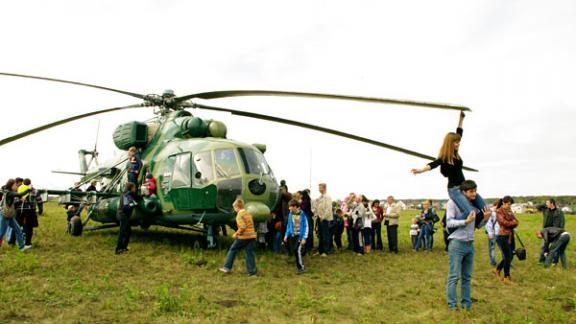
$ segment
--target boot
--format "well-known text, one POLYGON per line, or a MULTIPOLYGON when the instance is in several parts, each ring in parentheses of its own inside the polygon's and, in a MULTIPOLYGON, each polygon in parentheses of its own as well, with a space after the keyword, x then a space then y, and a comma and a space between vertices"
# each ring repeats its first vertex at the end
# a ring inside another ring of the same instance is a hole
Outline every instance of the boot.
POLYGON ((511 277, 509 276, 505 277, 502 280, 503 283, 507 285, 511 285, 512 283, 511 277))
POLYGON ((371 245, 366 245, 364 250, 366 254, 369 254, 371 251, 371 245))
POLYGON ((491 271, 497 278, 501 278, 501 270, 499 270, 496 268, 492 269, 491 271))

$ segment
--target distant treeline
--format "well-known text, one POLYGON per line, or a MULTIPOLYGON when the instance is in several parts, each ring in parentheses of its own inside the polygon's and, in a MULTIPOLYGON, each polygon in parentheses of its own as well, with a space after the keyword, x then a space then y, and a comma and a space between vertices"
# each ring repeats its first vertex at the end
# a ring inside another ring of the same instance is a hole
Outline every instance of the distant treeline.
MULTIPOLYGON (((556 202, 557 206, 562 207, 567 206, 572 207, 576 207, 576 196, 513 196, 514 202, 517 203, 526 203, 531 202, 535 206, 544 205, 547 199, 553 198, 556 202)), ((408 205, 411 204, 417 205, 426 199, 399 199, 408 205)), ((485 198, 485 201, 489 204, 495 202, 498 198, 485 198)), ((433 203, 444 203, 448 199, 432 199, 433 203)))

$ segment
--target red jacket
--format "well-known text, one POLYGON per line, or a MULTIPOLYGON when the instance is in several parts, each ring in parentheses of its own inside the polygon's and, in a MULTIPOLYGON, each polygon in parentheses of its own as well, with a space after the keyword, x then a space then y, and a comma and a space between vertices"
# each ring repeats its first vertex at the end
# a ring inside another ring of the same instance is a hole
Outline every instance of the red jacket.
POLYGON ((513 234, 513 229, 518 226, 518 221, 515 217, 513 213, 510 209, 500 208, 497 211, 497 221, 500 226, 499 230, 498 235, 503 236, 509 236, 513 234))

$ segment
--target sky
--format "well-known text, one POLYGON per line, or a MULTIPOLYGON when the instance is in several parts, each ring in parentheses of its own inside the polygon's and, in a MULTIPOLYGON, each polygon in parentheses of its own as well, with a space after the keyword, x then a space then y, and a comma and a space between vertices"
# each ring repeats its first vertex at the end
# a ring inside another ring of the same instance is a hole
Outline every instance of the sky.
MULTIPOLYGON (((0 71, 36 75, 96 84, 138 93, 158 93, 171 88, 179 95, 215 90, 256 89, 331 93, 447 103, 468 106, 473 110, 466 116, 460 153, 466 165, 481 170, 477 173, 465 172, 465 176, 476 181, 483 197, 510 195, 575 195, 576 166, 576 99, 572 93, 576 71, 576 3, 570 1, 287 1, 16 1, 0 3, 2 39, 0 71)), ((194 109, 193 115, 224 121, 228 127, 228 137, 242 142, 267 144, 266 157, 277 178, 286 180, 291 191, 312 187, 313 196, 319 182, 326 182, 333 197, 341 198, 350 192, 364 193, 370 198, 446 198, 446 180, 438 170, 415 176, 409 170, 423 167, 428 161, 355 141, 295 127, 194 109)), ((458 112, 388 105, 295 98, 250 98, 211 100, 207 104, 261 113, 336 129, 435 156, 446 133, 456 129, 458 112)), ((150 108, 96 116, 57 127, 0 147, 0 179, 29 176, 37 188, 65 188, 75 181, 75 176, 53 174, 53 170, 79 171, 77 150, 93 148, 97 138, 101 163, 120 154, 112 142, 112 131, 121 123, 154 117, 150 108)), ((0 139, 40 125, 93 110, 138 103, 137 99, 110 92, 64 84, 5 77, 0 77, 0 139)))

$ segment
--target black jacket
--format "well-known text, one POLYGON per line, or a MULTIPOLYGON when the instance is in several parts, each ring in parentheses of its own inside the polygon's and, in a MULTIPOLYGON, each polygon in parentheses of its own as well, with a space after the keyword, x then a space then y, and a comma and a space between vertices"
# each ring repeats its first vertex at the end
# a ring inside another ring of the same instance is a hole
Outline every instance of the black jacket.
POLYGON ((554 227, 560 228, 563 229, 565 224, 564 214, 563 213, 559 208, 551 209, 546 208, 543 213, 544 217, 543 226, 543 228, 554 227))
POLYGON ((136 198, 132 192, 125 192, 121 194, 119 201, 119 206, 117 212, 117 217, 120 221, 121 218, 130 218, 131 215, 133 210, 137 205, 137 203, 136 198))

